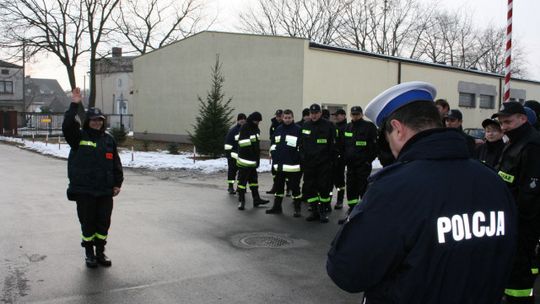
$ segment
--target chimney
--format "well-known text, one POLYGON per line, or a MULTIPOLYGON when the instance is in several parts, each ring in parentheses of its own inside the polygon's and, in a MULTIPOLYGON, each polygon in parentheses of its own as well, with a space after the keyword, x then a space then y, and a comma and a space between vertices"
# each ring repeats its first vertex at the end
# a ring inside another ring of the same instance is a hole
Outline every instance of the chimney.
POLYGON ((112 50, 112 57, 122 57, 122 48, 117 47, 113 47, 112 50))

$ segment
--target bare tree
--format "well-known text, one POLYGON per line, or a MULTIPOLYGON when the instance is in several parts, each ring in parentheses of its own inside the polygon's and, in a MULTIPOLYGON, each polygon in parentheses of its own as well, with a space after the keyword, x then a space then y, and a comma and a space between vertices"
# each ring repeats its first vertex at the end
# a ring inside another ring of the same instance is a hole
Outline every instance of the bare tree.
POLYGON ((340 26, 341 19, 340 16, 345 10, 348 0, 258 0, 258 10, 250 9, 245 12, 240 14, 241 26, 242 30, 254 33, 274 35, 282 35, 306 38, 316 42, 327 44, 335 44, 338 34, 337 30, 340 26))
POLYGON ((3 34, 0 40, 0 46, 11 51, 14 56, 22 51, 23 46, 28 49, 27 55, 31 56, 44 51, 54 54, 63 64, 67 73, 71 88, 76 88, 75 68, 81 55, 89 50, 82 44, 82 38, 86 30, 83 13, 79 5, 79 1, 67 0, 57 0, 53 1, 41 0, 0 0, 0 27, 3 34))
POLYGON ((175 0, 164 1, 160 0, 149 0, 145 1, 133 0, 126 0, 119 4, 119 14, 115 17, 116 30, 120 34, 121 38, 126 40, 137 53, 142 54, 162 47, 174 41, 191 35, 197 31, 202 19, 202 3, 198 0, 187 0, 183 1, 175 0))
POLYGON ((108 35, 112 30, 108 27, 111 15, 118 4, 121 0, 82 0, 81 3, 86 14, 86 18, 89 42, 90 46, 90 62, 89 66, 90 72, 90 83, 89 106, 91 107, 95 106, 96 94, 96 79, 95 75, 96 65, 96 61, 98 54, 98 49, 102 39, 108 35))

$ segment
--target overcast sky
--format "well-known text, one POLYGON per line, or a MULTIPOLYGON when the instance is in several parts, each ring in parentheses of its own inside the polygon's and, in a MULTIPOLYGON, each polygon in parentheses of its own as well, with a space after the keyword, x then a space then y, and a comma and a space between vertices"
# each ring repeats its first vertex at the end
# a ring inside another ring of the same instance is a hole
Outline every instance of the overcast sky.
MULTIPOLYGON (((529 79, 540 81, 540 18, 538 14, 540 10, 540 0, 514 0, 513 5, 513 39, 519 40, 519 44, 525 51, 529 79)), ((453 0, 449 1, 440 1, 440 7, 451 10, 459 9, 472 15, 475 23, 480 27, 485 27, 489 25, 502 26, 506 24, 507 0, 453 0)), ((238 31, 235 22, 240 11, 246 7, 256 5, 257 0, 205 0, 209 14, 219 16, 211 29, 223 31, 238 31)), ((69 89, 69 84, 64 68, 53 55, 41 58, 36 62, 28 63, 26 74, 36 78, 57 78, 64 89, 69 89)), ((88 69, 86 64, 81 62, 78 71, 77 82, 80 87, 84 87, 83 82, 83 73, 88 69)), ((419 0, 426 2, 434 0, 419 0)))

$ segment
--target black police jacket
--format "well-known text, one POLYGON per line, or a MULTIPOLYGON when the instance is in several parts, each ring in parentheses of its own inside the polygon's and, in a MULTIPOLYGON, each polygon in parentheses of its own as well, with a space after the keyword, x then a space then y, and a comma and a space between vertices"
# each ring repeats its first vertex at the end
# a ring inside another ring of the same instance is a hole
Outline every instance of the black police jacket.
POLYGON ((67 191, 68 199, 75 200, 80 195, 87 195, 96 197, 109 196, 113 196, 113 187, 121 187, 123 180, 123 173, 121 161, 117 151, 117 146, 113 137, 109 134, 105 132, 105 126, 100 130, 95 130, 88 127, 88 121, 85 122, 81 130, 80 125, 75 119, 78 104, 72 103, 67 111, 66 111, 62 127, 64 136, 71 149, 68 158, 68 168, 69 186, 67 191))
POLYGON ((476 149, 476 158, 482 162, 490 166, 491 167, 495 167, 497 164, 501 155, 503 149, 505 145, 504 141, 502 139, 494 142, 487 141, 476 149))
POLYGON ((350 292, 364 292, 368 303, 434 304, 457 303, 499 303, 509 274, 516 238, 516 212, 511 194, 497 175, 490 169, 478 161, 468 157, 468 151, 463 136, 454 130, 446 129, 434 129, 418 133, 406 143, 394 164, 382 169, 370 178, 371 183, 361 203, 354 208, 348 220, 338 233, 328 254, 327 273, 340 288, 350 292))
POLYGON ((277 127, 281 125, 281 123, 277 121, 277 120, 275 117, 271 119, 271 126, 269 130, 269 138, 272 138, 274 133, 277 128, 277 127))
POLYGON ((347 125, 343 133, 344 143, 344 154, 345 164, 349 166, 370 166, 373 161, 377 156, 377 128, 373 123, 360 119, 360 120, 351 122, 347 125))
POLYGON ((300 138, 300 134, 301 128, 294 123, 288 125, 284 124, 279 125, 275 131, 272 140, 272 144, 270 148, 272 159, 272 163, 275 170, 289 172, 300 172, 300 155, 298 147, 300 138))
POLYGON ((240 167, 249 167, 256 168, 259 166, 260 158, 260 131, 257 125, 251 121, 248 120, 240 129, 239 135, 238 146, 238 154, 237 165, 240 167))
POLYGON ((237 124, 229 130, 226 136, 224 148, 225 152, 227 158, 231 158, 231 157, 236 159, 238 155, 237 156, 238 146, 239 134, 241 126, 240 124, 237 124))
POLYGON ((540 236, 540 134, 527 123, 505 134, 511 139, 504 148, 499 162, 496 167, 499 176, 503 179, 515 198, 517 204, 519 216, 520 246, 526 246, 528 251, 532 253, 537 241, 540 236))
POLYGON ((336 153, 334 145, 335 137, 335 128, 332 123, 327 120, 321 118, 315 122, 311 121, 305 122, 302 128, 301 133, 300 146, 299 146, 302 164, 303 166, 310 167, 316 167, 322 164, 330 164, 333 160, 336 153))

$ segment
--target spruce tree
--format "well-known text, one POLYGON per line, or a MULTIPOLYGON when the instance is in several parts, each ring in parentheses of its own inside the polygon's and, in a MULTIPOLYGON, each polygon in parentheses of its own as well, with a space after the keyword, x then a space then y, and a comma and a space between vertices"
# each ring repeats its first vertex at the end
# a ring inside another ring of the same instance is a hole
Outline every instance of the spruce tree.
POLYGON ((221 71, 221 64, 219 60, 219 55, 216 55, 216 60, 215 64, 211 69, 211 88, 207 95, 205 101, 198 95, 199 105, 199 114, 196 118, 196 123, 194 126, 194 134, 188 133, 198 152, 202 154, 211 156, 215 158, 224 154, 224 139, 228 131, 233 118, 231 113, 235 110, 230 105, 232 97, 225 101, 224 97, 223 88, 224 78, 221 71))

